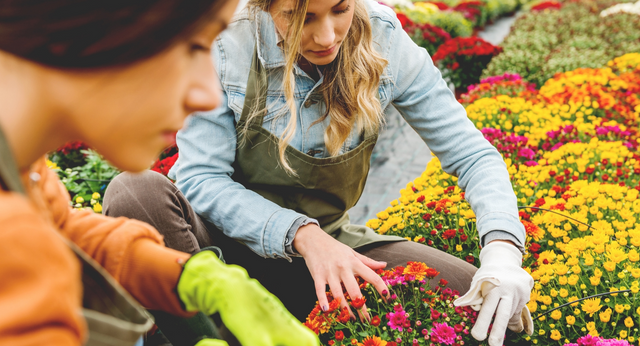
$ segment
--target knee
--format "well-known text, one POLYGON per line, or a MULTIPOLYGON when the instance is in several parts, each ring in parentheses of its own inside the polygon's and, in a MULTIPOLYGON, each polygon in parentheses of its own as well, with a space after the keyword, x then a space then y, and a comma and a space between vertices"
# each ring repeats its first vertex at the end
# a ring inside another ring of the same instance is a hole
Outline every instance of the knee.
POLYGON ((150 170, 140 173, 134 173, 124 172, 115 177, 111 182, 105 191, 103 203, 103 214, 115 217, 123 216, 138 219, 138 214, 144 209, 153 208, 153 205, 165 200, 162 196, 166 196, 173 195, 177 189, 173 183, 164 176, 156 172, 150 170))

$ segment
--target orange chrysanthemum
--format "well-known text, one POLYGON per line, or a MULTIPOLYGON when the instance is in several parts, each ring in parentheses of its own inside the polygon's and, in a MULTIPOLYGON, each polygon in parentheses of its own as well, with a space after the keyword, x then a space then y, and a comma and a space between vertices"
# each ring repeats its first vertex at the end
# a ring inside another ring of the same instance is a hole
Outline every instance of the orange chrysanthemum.
POLYGON ((387 342, 376 336, 371 336, 365 338, 362 343, 358 343, 358 346, 386 346, 387 342))
POLYGON ((522 223, 525 226, 526 234, 535 240, 538 241, 543 237, 545 232, 543 230, 533 223, 528 221, 523 220, 522 223))
POLYGON ((403 274, 406 275, 413 275, 418 280, 423 280, 427 275, 427 270, 429 269, 425 263, 419 262, 408 262, 407 267, 404 269, 403 274))

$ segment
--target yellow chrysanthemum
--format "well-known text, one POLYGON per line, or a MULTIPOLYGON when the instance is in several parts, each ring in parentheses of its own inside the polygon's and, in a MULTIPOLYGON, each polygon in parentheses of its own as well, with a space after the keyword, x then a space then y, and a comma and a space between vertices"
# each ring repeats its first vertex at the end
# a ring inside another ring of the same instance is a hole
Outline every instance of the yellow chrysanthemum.
POLYGON ((583 301, 581 306, 582 310, 586 313, 591 317, 594 313, 598 312, 601 308, 602 307, 600 298, 590 298, 592 299, 587 299, 583 301))

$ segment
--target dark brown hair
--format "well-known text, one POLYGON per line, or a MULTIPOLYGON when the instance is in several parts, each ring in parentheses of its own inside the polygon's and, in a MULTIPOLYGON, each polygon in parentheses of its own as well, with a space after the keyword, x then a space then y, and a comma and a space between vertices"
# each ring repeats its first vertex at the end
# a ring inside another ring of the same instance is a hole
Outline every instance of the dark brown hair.
POLYGON ((0 49, 20 57, 49 66, 64 68, 94 68, 128 64, 154 55, 169 47, 178 40, 193 34, 213 16, 215 12, 226 0, 0 0, 0 49))

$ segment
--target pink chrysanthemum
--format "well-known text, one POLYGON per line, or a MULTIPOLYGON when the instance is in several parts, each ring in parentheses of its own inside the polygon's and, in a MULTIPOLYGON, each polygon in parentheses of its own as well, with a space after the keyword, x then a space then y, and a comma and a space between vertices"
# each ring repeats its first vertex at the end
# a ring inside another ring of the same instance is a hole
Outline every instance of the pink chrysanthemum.
POLYGON ((401 308, 399 309, 395 309, 395 312, 391 312, 387 314, 387 319, 388 317, 389 321, 387 324, 391 329, 395 329, 401 332, 403 331, 403 325, 405 324, 408 314, 404 311, 405 310, 401 308))
POLYGON ((431 339, 433 342, 447 345, 451 345, 455 342, 456 336, 455 330, 446 323, 434 323, 434 328, 431 329, 431 339))

